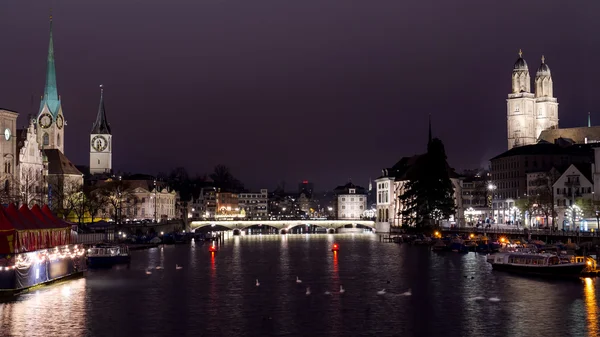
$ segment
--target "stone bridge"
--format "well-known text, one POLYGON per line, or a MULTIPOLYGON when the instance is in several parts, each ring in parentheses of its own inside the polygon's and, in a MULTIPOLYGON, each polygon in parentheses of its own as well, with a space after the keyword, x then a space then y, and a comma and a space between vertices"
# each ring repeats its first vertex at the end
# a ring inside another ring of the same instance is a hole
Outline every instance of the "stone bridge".
POLYGON ((327 229, 328 232, 333 232, 339 228, 341 228, 351 224, 354 228, 358 225, 374 229, 375 225, 375 221, 357 220, 258 220, 254 221, 248 220, 228 220, 224 221, 192 221, 190 225, 192 230, 210 226, 214 227, 219 226, 224 227, 230 230, 237 230, 241 231, 250 227, 257 226, 268 226, 277 229, 281 233, 288 233, 293 227, 308 225, 315 226, 327 229))

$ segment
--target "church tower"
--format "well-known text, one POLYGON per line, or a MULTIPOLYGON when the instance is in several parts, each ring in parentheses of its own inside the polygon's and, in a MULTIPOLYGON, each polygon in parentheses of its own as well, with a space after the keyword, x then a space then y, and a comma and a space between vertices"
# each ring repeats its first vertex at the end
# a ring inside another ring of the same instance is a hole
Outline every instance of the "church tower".
POLYGON ((110 173, 112 169, 112 138, 110 125, 107 121, 103 97, 103 89, 101 84, 101 91, 100 102, 96 120, 93 126, 90 136, 90 173, 95 174, 110 173))
POLYGON ((536 119, 534 114, 535 102, 534 94, 531 93, 530 86, 531 81, 527 64, 522 57, 522 51, 519 49, 519 57, 513 66, 512 77, 512 92, 508 95, 507 104, 507 131, 508 149, 519 146, 534 144, 537 142, 536 126, 536 119))
POLYGON ((61 105, 60 96, 58 95, 56 78, 55 63, 53 45, 52 22, 52 16, 50 16, 50 34, 49 47, 47 59, 47 68, 45 89, 42 98, 38 115, 36 119, 38 143, 44 149, 57 149, 64 154, 64 128, 66 124, 64 118, 61 105))
POLYGON ((550 70, 548 66, 545 62, 545 58, 543 55, 541 61, 542 62, 537 71, 535 79, 536 123, 536 138, 538 138, 543 130, 558 128, 558 106, 557 99, 553 95, 553 83, 550 70))

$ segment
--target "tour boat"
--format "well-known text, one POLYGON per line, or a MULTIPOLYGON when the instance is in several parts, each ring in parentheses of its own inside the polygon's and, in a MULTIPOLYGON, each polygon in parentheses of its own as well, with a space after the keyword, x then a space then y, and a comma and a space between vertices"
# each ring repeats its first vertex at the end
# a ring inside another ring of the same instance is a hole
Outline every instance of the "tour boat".
POLYGON ((124 245, 116 245, 112 246, 98 246, 88 249, 87 256, 87 262, 89 267, 110 267, 117 264, 126 264, 130 262, 130 258, 129 251, 128 247, 124 245))
POLYGON ((578 277, 588 265, 584 262, 573 262, 569 259, 560 257, 553 254, 542 254, 522 253, 517 252, 513 253, 498 253, 488 256, 487 261, 492 264, 494 270, 525 274, 544 276, 567 277, 578 277))

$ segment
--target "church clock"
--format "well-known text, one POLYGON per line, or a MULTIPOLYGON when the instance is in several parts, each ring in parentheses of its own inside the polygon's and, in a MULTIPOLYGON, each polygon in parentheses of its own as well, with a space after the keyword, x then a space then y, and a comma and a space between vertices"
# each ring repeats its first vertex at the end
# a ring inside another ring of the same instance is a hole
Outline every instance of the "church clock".
POLYGON ((40 126, 43 128, 47 128, 51 126, 52 122, 52 118, 50 114, 46 113, 44 113, 39 119, 40 126))
POLYGON ((92 146, 97 152, 101 152, 105 150, 107 147, 108 143, 105 137, 98 135, 99 136, 95 136, 92 140, 92 146))
POLYGON ((62 129, 62 128, 64 124, 64 120, 62 115, 59 115, 57 118, 57 125, 58 129, 62 129))

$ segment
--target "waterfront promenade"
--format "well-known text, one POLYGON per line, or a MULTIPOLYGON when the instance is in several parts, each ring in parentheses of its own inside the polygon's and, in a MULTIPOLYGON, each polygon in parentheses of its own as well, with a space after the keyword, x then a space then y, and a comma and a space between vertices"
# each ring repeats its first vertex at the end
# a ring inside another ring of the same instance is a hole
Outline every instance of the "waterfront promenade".
POLYGON ((572 231, 554 230, 522 228, 509 228, 495 227, 486 229, 479 227, 480 228, 471 227, 463 228, 442 228, 441 231, 444 234, 465 234, 486 235, 494 237, 499 236, 503 236, 509 238, 524 238, 530 235, 532 239, 536 239, 558 241, 566 241, 569 239, 573 240, 571 241, 594 242, 600 243, 600 239, 599 232, 583 231, 572 231))

